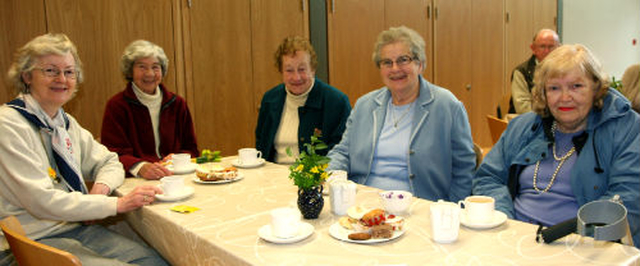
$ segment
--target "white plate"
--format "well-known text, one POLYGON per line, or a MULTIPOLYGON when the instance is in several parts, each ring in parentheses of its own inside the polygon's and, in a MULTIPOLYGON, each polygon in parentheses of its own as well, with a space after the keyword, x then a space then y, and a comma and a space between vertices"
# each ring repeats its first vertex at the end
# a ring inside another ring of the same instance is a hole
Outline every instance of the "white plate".
POLYGON ((352 240, 348 238, 348 235, 355 232, 355 231, 347 229, 343 227, 336 221, 329 229, 329 234, 336 239, 341 240, 347 242, 362 244, 371 244, 390 241, 395 239, 399 237, 404 234, 405 230, 398 231, 394 231, 392 237, 387 239, 388 238, 373 238, 366 240, 352 240))
POLYGON ((242 168, 252 168, 260 166, 264 164, 265 163, 265 159, 263 158, 259 158, 255 163, 251 164, 244 164, 237 160, 232 161, 232 165, 235 167, 242 168))
POLYGON ((178 171, 174 171, 174 166, 171 164, 165 166, 167 169, 171 171, 175 174, 181 175, 182 174, 187 174, 195 172, 197 165, 196 163, 190 163, 185 169, 178 171))
POLYGON ((240 180, 244 178, 244 174, 240 172, 239 171, 235 179, 230 179, 211 181, 203 181, 196 176, 193 177, 193 182, 201 184, 221 184, 233 182, 240 180))
POLYGON ((310 236, 314 231, 314 227, 310 224, 305 222, 301 222, 299 231, 297 235, 293 237, 289 238, 279 238, 272 235, 271 229, 271 225, 269 224, 263 226, 258 230, 258 234, 260 238, 264 239, 266 241, 279 244, 294 243, 303 240, 310 236))
MULTIPOLYGON (((163 201, 177 201, 188 197, 194 194, 194 188, 190 186, 185 186, 183 190, 179 193, 169 196, 167 196, 163 194, 156 194, 155 196, 158 200, 163 201)), ((157 186, 161 188, 161 184, 157 186)))
POLYGON ((460 220, 461 224, 467 227, 475 229, 487 229, 496 227, 507 221, 507 215, 500 211, 494 210, 493 218, 491 222, 485 223, 475 223, 467 219, 466 213, 463 209, 460 213, 460 220))

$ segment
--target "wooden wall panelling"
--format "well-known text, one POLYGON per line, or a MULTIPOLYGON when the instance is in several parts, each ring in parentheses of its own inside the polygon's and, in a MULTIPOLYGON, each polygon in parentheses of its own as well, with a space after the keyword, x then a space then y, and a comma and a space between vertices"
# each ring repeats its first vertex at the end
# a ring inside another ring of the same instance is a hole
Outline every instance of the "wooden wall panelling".
POLYGON ((67 34, 78 48, 85 75, 85 81, 80 86, 77 95, 65 106, 65 110, 75 116, 83 126, 93 133, 95 137, 99 136, 106 101, 114 94, 124 89, 126 83, 120 72, 119 63, 124 48, 131 42, 138 39, 146 39, 163 47, 170 61, 169 71, 163 82, 171 90, 175 90, 177 86, 175 81, 176 67, 173 63, 175 47, 173 37, 172 5, 171 0, 145 1, 114 0, 108 1, 93 1, 67 0, 65 1, 46 1, 47 24, 50 32, 59 32, 67 34))
POLYGON ((395 27, 403 25, 415 30, 425 39, 426 67, 422 75, 430 82, 433 78, 433 47, 432 43, 433 37, 432 6, 432 0, 385 0, 385 16, 385 29, 391 27, 395 27))
POLYGON ((39 35, 44 34, 46 30, 45 9, 42 0, 23 0, 19 1, 0 1, 0 75, 0 92, 0 104, 5 103, 13 99, 17 95, 12 88, 10 90, 5 81, 8 70, 13 61, 15 52, 30 40, 39 35))
POLYGON ((253 104, 256 111, 256 119, 253 120, 254 128, 257 121, 257 114, 262 97, 265 92, 278 84, 282 83, 282 76, 275 66, 275 61, 274 54, 278 46, 286 37, 295 35, 309 38, 309 18, 308 20, 309 5, 308 0, 255 0, 251 2, 251 17, 252 49, 253 88, 255 95, 253 104))
POLYGON ((473 140, 482 147, 487 147, 493 144, 486 119, 486 114, 494 114, 497 106, 502 97, 502 93, 504 81, 504 1, 502 0, 472 0, 472 21, 473 29, 471 35, 471 52, 472 58, 471 63, 472 69, 471 108, 468 112, 470 123, 472 128, 473 140))
POLYGON ((359 97, 366 93, 383 86, 379 72, 377 68, 371 59, 374 44, 377 36, 385 28, 384 17, 384 0, 329 0, 327 5, 329 75, 330 83, 347 94, 353 106, 359 97))
POLYGON ((537 1, 532 1, 533 5, 533 22, 534 32, 537 32, 539 29, 546 28, 552 29, 557 31, 557 0, 535 0, 537 1))
MULTIPOLYGON (((505 86, 504 93, 510 93, 511 87, 511 75, 514 68, 529 58, 532 54, 530 47, 534 33, 535 34, 536 30, 532 28, 533 22, 532 1, 528 0, 505 0, 505 7, 507 20, 505 26, 505 86)), ((493 115, 496 115, 494 111, 493 115)))
POLYGON ((211 1, 192 1, 192 5, 189 11, 189 20, 190 38, 186 46, 190 55, 184 57, 189 59, 187 68, 193 83, 194 98, 190 99, 194 107, 192 111, 195 115, 196 132, 200 149, 210 149, 221 150, 224 156, 237 154, 237 147, 252 147, 256 145, 253 141, 255 118, 254 97, 260 97, 253 92, 251 53, 251 0, 228 1, 224 0, 211 1))
POLYGON ((467 111, 471 110, 470 94, 471 78, 471 42, 472 44, 471 33, 473 27, 471 19, 471 0, 435 0, 434 41, 434 82, 438 85, 450 90, 454 93, 456 97, 464 103, 467 111))

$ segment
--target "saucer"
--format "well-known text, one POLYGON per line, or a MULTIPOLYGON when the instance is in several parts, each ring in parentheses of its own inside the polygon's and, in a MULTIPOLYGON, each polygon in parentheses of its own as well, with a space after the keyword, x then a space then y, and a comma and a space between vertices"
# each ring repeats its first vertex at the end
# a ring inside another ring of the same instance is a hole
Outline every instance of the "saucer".
POLYGON ((294 243, 305 239, 311 235, 314 231, 314 227, 310 224, 305 222, 301 222, 299 227, 298 234, 290 238, 279 238, 273 235, 271 231, 271 225, 269 224, 262 226, 258 231, 259 237, 269 242, 279 244, 283 244, 294 243))
POLYGON ((174 166, 171 164, 166 166, 167 169, 178 175, 187 174, 194 172, 195 172, 197 165, 196 163, 190 163, 186 168, 179 171, 174 170, 174 166))
POLYGON ((466 212, 461 210, 460 215, 460 220, 461 224, 467 227, 475 229, 487 229, 496 227, 500 225, 506 221, 507 219, 507 215, 500 211, 494 210, 493 218, 492 221, 485 223, 480 223, 469 221, 466 216, 466 212))
POLYGON ((265 159, 263 158, 259 158, 252 164, 246 164, 242 163, 238 160, 236 160, 232 161, 232 165, 235 167, 242 168, 252 168, 260 166, 264 164, 265 163, 265 159))
MULTIPOLYGON (((176 195, 167 196, 163 194, 156 194, 155 196, 158 200, 163 201, 177 201, 188 197, 194 194, 194 188, 190 186, 185 186, 183 190, 179 193, 175 194, 176 195)), ((161 188, 161 184, 157 186, 161 188)))

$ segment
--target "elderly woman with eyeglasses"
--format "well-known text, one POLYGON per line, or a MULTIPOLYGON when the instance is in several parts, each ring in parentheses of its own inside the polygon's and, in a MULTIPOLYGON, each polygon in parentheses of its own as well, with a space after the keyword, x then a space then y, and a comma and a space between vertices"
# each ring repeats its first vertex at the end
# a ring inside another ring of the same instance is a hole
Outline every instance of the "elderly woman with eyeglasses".
MULTIPOLYGON (((80 222, 101 219, 121 213, 128 212, 153 202, 155 194, 163 192, 155 186, 138 186, 130 193, 122 197, 108 196, 124 181, 124 172, 116 154, 97 142, 89 132, 80 126, 72 116, 64 112, 62 106, 73 98, 83 78, 81 63, 74 44, 64 34, 47 34, 37 37, 19 49, 8 74, 11 85, 19 94, 16 99, 0 107, 0 194, 0 217, 17 216, 28 237, 37 241, 75 254, 86 265, 110 265, 128 263, 147 265, 167 265, 155 251, 115 233, 99 225, 86 225, 80 222), (91 190, 86 186, 85 180, 95 181, 91 190)), ((0 266, 16 263, 3 236, 0 240, 0 266)))
MULTIPOLYGON (((331 148, 340 141, 345 128, 346 120, 351 110, 351 106, 348 97, 341 91, 315 78, 315 72, 317 65, 317 60, 315 52, 309 41, 299 36, 292 36, 284 39, 276 51, 275 56, 276 67, 282 76, 283 83, 276 86, 265 93, 261 102, 257 125, 255 130, 256 142, 256 148, 261 151, 266 160, 281 164, 292 164, 303 149, 305 143, 310 143, 315 131, 319 131, 322 135, 321 139, 331 148), (291 155, 286 152, 289 148, 291 155)), ((318 154, 326 154, 328 150, 318 150, 318 154)))
POLYGON ((331 159, 329 170, 347 170, 350 179, 362 184, 388 190, 406 190, 423 199, 457 201, 469 195, 471 190, 471 180, 476 163, 469 123, 464 106, 452 93, 425 80, 421 74, 426 66, 425 43, 421 36, 413 30, 403 26, 383 31, 378 37, 372 59, 378 67, 385 87, 371 92, 361 97, 357 102, 347 122, 347 128, 340 143, 328 154, 331 159))
POLYGON ((590 51, 584 45, 563 45, 549 54, 536 69, 534 78, 533 99, 533 112, 521 115, 510 122, 507 129, 483 161, 474 178, 473 194, 486 195, 495 198, 495 208, 513 218, 526 222, 548 226, 576 217, 579 207, 594 200, 609 199, 619 195, 627 209, 629 222, 636 247, 640 245, 640 118, 631 108, 629 101, 616 90, 609 89, 609 81, 600 64, 590 51))
POLYGON ((169 91, 162 83, 162 79, 166 76, 168 69, 168 59, 162 48, 157 45, 145 40, 138 40, 131 43, 125 50, 121 60, 121 71, 127 82, 126 88, 121 92, 113 96, 107 103, 103 120, 101 137, 103 142, 110 150, 118 153, 121 162, 128 174, 148 179, 158 179, 173 173, 162 164, 167 161, 173 153, 189 153, 193 158, 199 155, 192 118, 185 100, 181 97, 169 91))

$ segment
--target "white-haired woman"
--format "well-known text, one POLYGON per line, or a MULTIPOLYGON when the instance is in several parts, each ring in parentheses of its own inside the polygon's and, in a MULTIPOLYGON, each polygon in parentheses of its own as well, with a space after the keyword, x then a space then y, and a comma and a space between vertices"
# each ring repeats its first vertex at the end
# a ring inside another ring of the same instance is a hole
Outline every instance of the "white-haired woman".
POLYGON ((464 106, 451 92, 428 82, 421 74, 426 66, 425 45, 424 41, 418 33, 404 26, 384 31, 379 35, 374 49, 373 60, 380 72, 384 87, 362 96, 357 102, 347 122, 346 130, 341 141, 329 154, 331 160, 329 170, 346 170, 349 174, 349 178, 359 183, 388 190, 406 190, 421 198, 432 200, 442 199, 452 201, 463 199, 470 194, 472 177, 475 166, 475 156, 469 123, 464 106))
MULTIPOLYGON (((62 106, 72 98, 83 78, 81 64, 76 47, 64 34, 46 34, 35 38, 17 51, 16 58, 9 71, 8 76, 12 86, 19 94, 16 99, 0 107, 0 173, 0 218, 16 216, 25 229, 27 236, 39 242, 65 250, 75 255, 86 265, 110 265, 127 263, 149 265, 167 265, 154 250, 130 240, 99 225, 84 225, 81 221, 96 220, 133 210, 153 202, 155 193, 162 193, 158 187, 142 185, 123 197, 108 196, 114 189, 121 185, 124 179, 124 173, 116 155, 94 140, 93 136, 72 117, 64 112, 62 106), (95 181, 90 191, 85 184, 85 179, 95 181)), ((2 236, 0 246, 0 265, 14 264, 15 260, 2 236)))
POLYGON ((121 60, 121 71, 127 82, 126 88, 121 92, 113 96, 107 103, 103 120, 101 137, 103 142, 110 150, 118 153, 120 160, 128 174, 148 179, 158 179, 173 174, 161 163, 174 153, 187 153, 196 158, 199 154, 192 119, 186 101, 181 97, 171 92, 162 84, 162 80, 166 75, 168 67, 168 59, 161 47, 148 41, 138 40, 131 43, 125 50, 121 60))

